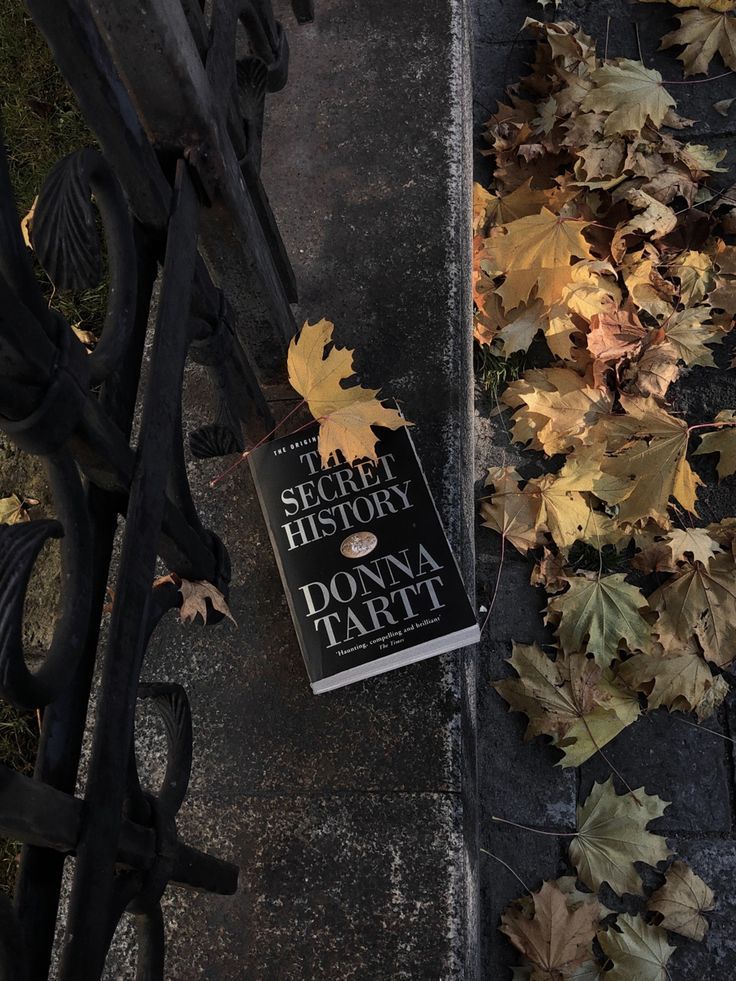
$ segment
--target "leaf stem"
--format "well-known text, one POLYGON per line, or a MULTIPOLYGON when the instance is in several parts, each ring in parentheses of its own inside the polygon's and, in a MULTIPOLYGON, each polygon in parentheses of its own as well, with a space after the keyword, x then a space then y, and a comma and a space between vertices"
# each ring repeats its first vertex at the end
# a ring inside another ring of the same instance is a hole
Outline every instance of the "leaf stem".
POLYGON ((690 85, 708 83, 734 74, 733 70, 714 76, 710 76, 702 79, 686 80, 663 80, 662 85, 690 85))
POLYGON ((701 724, 697 724, 683 718, 679 715, 674 715, 674 718, 681 723, 695 729, 704 731, 720 738, 725 741, 729 741, 736 746, 736 740, 725 734, 701 724))
POLYGON ((235 462, 219 475, 209 482, 209 487, 214 488, 242 464, 245 459, 257 448, 265 442, 281 428, 288 419, 292 416, 305 404, 306 400, 302 399, 289 413, 280 420, 272 430, 265 435, 256 443, 241 453, 241 454, 235 462))
POLYGON ((498 593, 501 575, 503 569, 505 554, 506 534, 501 535, 501 548, 499 565, 492 595, 489 603, 489 607, 481 627, 480 634, 481 638, 489 621, 498 593))
POLYGON ((736 420, 732 421, 717 421, 692 425, 688 427, 687 432, 690 433, 699 430, 709 428, 713 428, 736 427, 736 420))
POLYGON ((497 823, 502 823, 523 830, 542 835, 556 837, 577 837, 579 832, 555 832, 547 831, 531 827, 496 816, 492 814, 491 820, 497 823))
POLYGON ((598 744, 595 738, 588 722, 584 714, 580 710, 576 703, 576 707, 580 713, 580 717, 597 752, 608 766, 612 773, 620 779, 637 805, 642 806, 642 802, 637 798, 636 794, 620 771, 617 769, 598 744))
POLYGON ((495 860, 505 867, 517 880, 522 886, 526 892, 532 895, 531 891, 518 874, 511 866, 498 856, 484 848, 480 848, 479 851, 487 855, 495 860))

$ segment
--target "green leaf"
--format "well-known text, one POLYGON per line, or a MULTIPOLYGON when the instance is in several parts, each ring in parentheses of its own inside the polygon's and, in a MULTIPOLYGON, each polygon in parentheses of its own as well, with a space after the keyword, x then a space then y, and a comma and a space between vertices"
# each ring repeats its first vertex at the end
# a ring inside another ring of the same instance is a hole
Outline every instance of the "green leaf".
POLYGON ((569 580, 570 586, 568 591, 553 598, 547 606, 547 622, 558 623, 557 632, 563 649, 568 653, 581 652, 591 653, 597 662, 606 668, 616 656, 623 641, 631 651, 649 649, 652 629, 639 611, 648 609, 647 601, 639 589, 625 582, 625 574, 618 573, 604 577, 592 579, 577 577, 569 580))
POLYGON ((609 981, 671 981, 666 966, 676 948, 668 944, 666 931, 656 926, 648 925, 641 917, 622 914, 617 918, 616 925, 620 928, 620 932, 612 928, 605 932, 599 933, 598 940, 604 952, 613 962, 613 968, 603 976, 609 981))
POLYGON ((645 830, 647 825, 653 819, 661 817, 669 803, 645 792, 643 788, 620 796, 616 794, 612 777, 604 784, 595 784, 586 802, 578 807, 577 816, 578 830, 570 845, 569 854, 581 881, 597 892, 605 881, 618 895, 643 893, 641 878, 632 863, 641 862, 654 866, 669 857, 671 853, 663 837, 645 830))

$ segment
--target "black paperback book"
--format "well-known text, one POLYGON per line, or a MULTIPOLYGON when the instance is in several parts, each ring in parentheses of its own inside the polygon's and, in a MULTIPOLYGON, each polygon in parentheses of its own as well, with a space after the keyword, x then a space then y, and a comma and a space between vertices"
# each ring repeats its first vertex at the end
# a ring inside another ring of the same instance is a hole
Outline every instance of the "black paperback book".
POLYGON ((479 628, 407 428, 381 429, 376 461, 366 460, 321 467, 316 436, 292 435, 257 447, 248 458, 314 694, 322 693, 412 662, 478 642, 479 628))

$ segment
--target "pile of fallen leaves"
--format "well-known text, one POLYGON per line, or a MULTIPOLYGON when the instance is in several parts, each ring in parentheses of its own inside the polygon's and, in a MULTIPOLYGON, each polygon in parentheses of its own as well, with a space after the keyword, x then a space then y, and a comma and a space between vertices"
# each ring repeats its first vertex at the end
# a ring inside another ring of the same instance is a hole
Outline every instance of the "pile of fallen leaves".
POLYGON ((703 940, 708 924, 703 914, 714 907, 713 891, 680 859, 670 864, 662 886, 639 901, 640 912, 615 914, 604 906, 597 893, 605 886, 618 896, 644 896, 643 883, 634 863, 654 864, 672 857, 664 838, 646 829, 650 821, 661 816, 668 804, 655 795, 648 795, 643 788, 618 796, 610 778, 605 784, 596 784, 584 804, 578 808, 577 827, 569 848, 569 859, 577 874, 543 882, 541 888, 512 903, 502 915, 501 928, 526 959, 523 965, 514 969, 514 981, 557 981, 564 978, 576 981, 594 981, 603 977, 609 981, 647 981, 668 978, 667 964, 675 949, 668 941, 668 930, 688 939, 703 940), (610 970, 602 971, 605 962, 611 962, 610 970), (578 888, 581 882, 590 892, 578 888))
MULTIPOLYGON (((519 551, 536 558, 531 580, 549 595, 545 618, 557 638, 549 650, 516 644, 510 662, 518 677, 495 684, 511 708, 528 715, 527 739, 547 735, 562 752, 561 766, 579 766, 648 710, 663 707, 709 718, 729 691, 723 671, 736 657, 731 628, 736 621, 736 517, 705 524, 698 515, 698 493, 704 482, 690 464, 693 457, 715 455, 719 480, 736 473, 736 409, 688 422, 673 408, 673 386, 692 366, 715 366, 714 352, 733 327, 736 308, 736 247, 728 242, 736 227, 736 191, 718 194, 709 185, 725 154, 674 136, 693 122, 680 117, 659 73, 636 60, 598 58, 593 41, 572 24, 526 21, 539 40, 531 74, 511 89, 486 128, 495 177, 489 190, 476 185, 474 201, 476 340, 502 359, 532 349, 536 365, 505 388, 499 399, 511 411, 511 439, 547 457, 546 474, 526 479, 513 467, 488 471, 489 496, 480 504, 484 523, 519 551)), ((517 977, 597 978, 600 968, 583 969, 601 914, 597 901, 561 884, 549 884, 505 913, 503 928, 535 968, 517 977), (532 955, 538 944, 556 960, 554 969, 532 955), (540 940, 547 930, 557 938, 551 946, 540 940)), ((665 963, 671 952, 662 926, 619 916, 620 932, 598 934, 603 954, 617 965, 605 978, 665 978, 665 968, 631 969, 632 951, 644 946, 665 963)), ((682 15, 683 29, 665 38, 665 44, 686 45, 682 57, 689 72, 704 71, 716 48, 730 66, 726 40, 704 44, 687 34, 687 25, 718 19, 723 38, 736 38, 733 4, 705 2, 682 15)), ((601 820, 641 821, 655 816, 641 791, 617 799, 612 787, 595 790, 580 812, 584 823, 593 809, 601 820)), ((579 863, 582 826, 570 852, 581 881, 597 891, 600 877, 579 863)), ((679 861, 670 868, 664 892, 695 887, 679 861)), ((636 859, 654 865, 667 855, 644 848, 636 859)), ((619 882, 622 892, 638 892, 633 881, 619 882)), ((678 930, 665 914, 662 925, 678 930)))

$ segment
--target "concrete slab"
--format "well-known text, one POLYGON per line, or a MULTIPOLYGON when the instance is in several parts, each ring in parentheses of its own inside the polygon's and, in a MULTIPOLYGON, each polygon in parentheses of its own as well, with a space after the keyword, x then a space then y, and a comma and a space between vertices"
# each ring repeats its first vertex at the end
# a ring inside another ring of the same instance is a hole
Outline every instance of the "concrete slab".
MULTIPOLYGON (((453 802, 445 795, 363 795, 358 807, 353 795, 297 795, 285 794, 224 799, 195 794, 185 805, 179 823, 181 833, 191 838, 204 838, 212 849, 242 865, 241 886, 234 899, 168 891, 163 907, 167 933, 167 977, 181 981, 205 978, 262 981, 274 979, 401 979, 462 977, 462 935, 453 929, 453 913, 458 899, 452 888, 453 869, 462 851, 462 831, 453 802)), ((136 973, 113 951, 107 961, 110 979, 132 981, 136 973)), ((126 922, 116 936, 117 951, 134 944, 131 925, 126 922)))
MULTIPOLYGON (((172 619, 162 624, 151 645, 143 677, 178 680, 189 691, 194 717, 195 759, 190 794, 179 828, 191 843, 233 859, 242 867, 240 892, 232 900, 167 892, 166 911, 170 941, 167 975, 185 981, 199 979, 474 978, 475 950, 474 682, 472 654, 446 655, 332 694, 314 697, 308 684, 247 468, 214 493, 206 485, 222 464, 191 462, 189 476, 205 521, 227 542, 233 561, 232 610, 240 625, 186 629, 172 619), (469 734, 462 753, 462 725, 469 734)), ((398 398, 415 426, 416 443, 446 527, 473 590, 472 450, 470 380, 470 133, 466 118, 469 61, 464 7, 460 1, 355 4, 349 0, 319 0, 316 23, 296 29, 287 0, 274 4, 290 34, 291 82, 267 104, 263 177, 300 285, 299 321, 327 317, 336 323, 339 342, 354 347, 362 381, 398 398)), ((209 398, 196 366, 189 366, 185 401, 188 429, 212 420, 209 398)), ((141 763, 155 782, 161 738, 142 725, 139 743, 141 763)), ((130 934, 124 928, 108 963, 108 978, 126 979, 130 934)), ((284 413, 288 392, 273 390, 274 407, 284 413)))

